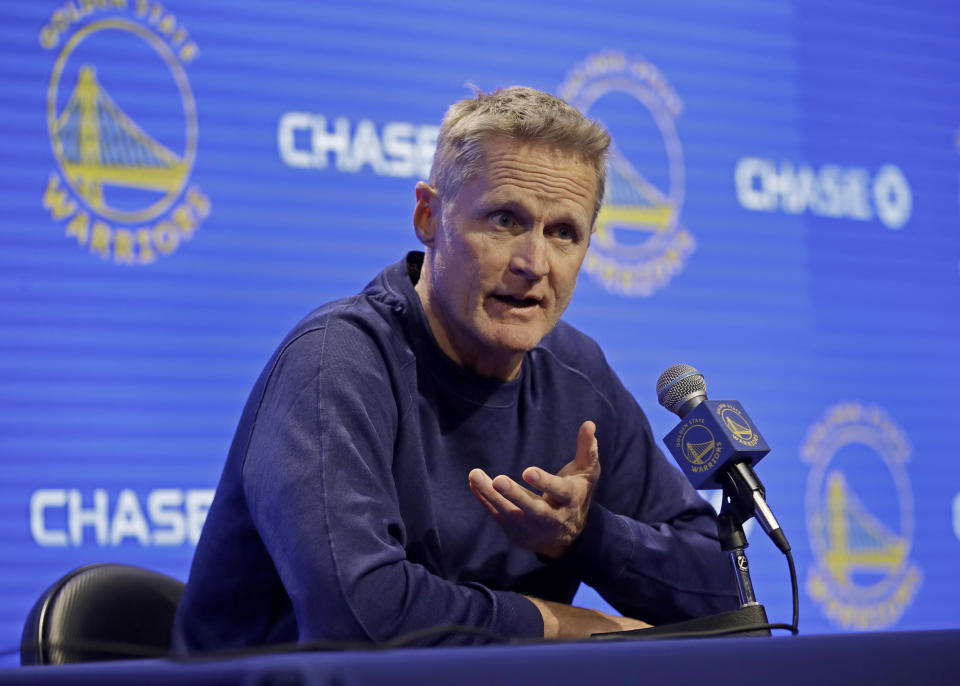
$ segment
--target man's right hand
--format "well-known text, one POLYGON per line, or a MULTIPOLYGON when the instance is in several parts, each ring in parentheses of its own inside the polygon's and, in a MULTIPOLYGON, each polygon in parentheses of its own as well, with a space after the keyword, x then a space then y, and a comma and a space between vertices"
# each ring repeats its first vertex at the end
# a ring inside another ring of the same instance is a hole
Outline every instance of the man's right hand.
POLYGON ((595 633, 611 632, 647 628, 651 625, 636 619, 610 615, 598 610, 582 608, 552 601, 548 601, 530 596, 524 596, 536 606, 543 616, 544 638, 552 639, 556 638, 563 639, 586 638, 595 633))
POLYGON ((472 493, 501 527, 513 543, 539 554, 552 558, 562 557, 579 537, 585 526, 593 490, 600 475, 599 448, 595 433, 597 428, 592 421, 586 421, 579 427, 575 457, 554 475, 539 467, 529 467, 523 471, 522 479, 543 493, 539 495, 504 474, 491 479, 481 468, 474 469, 467 475, 472 493))

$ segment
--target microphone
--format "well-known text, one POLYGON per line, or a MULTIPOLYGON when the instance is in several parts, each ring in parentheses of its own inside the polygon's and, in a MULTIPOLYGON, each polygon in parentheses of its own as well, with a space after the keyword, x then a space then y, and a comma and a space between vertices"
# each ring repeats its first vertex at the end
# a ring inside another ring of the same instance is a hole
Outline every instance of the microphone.
POLYGON ((780 526, 766 502, 764 488, 752 467, 771 450, 738 401, 731 400, 719 401, 707 399, 705 380, 700 372, 690 365, 678 364, 667 368, 657 380, 657 397, 661 405, 681 418, 681 422, 663 438, 668 449, 693 486, 698 489, 721 488, 748 519, 751 513, 781 551, 787 553, 791 549, 780 526))

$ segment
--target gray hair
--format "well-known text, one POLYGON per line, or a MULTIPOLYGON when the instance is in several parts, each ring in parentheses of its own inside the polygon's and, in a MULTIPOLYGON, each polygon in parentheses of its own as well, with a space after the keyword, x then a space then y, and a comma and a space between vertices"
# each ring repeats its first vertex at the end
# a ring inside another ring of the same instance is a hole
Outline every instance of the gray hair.
POLYGON ((548 145, 572 154, 594 165, 596 176, 595 220, 603 200, 606 177, 606 157, 611 137, 600 124, 592 121, 561 99, 548 93, 527 87, 514 86, 485 93, 477 90, 474 96, 463 99, 449 108, 442 122, 429 180, 442 198, 454 198, 462 183, 474 177, 483 166, 483 144, 491 137, 502 136, 520 141, 548 145))

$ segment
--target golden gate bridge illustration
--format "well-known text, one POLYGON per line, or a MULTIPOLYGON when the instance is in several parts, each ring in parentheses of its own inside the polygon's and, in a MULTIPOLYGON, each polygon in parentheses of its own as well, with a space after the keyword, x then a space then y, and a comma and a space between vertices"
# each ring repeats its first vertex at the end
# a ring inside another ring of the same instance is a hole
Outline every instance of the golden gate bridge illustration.
POLYGON ((728 413, 723 415, 723 419, 726 426, 738 440, 746 441, 753 437, 753 430, 747 425, 737 421, 728 413))
POLYGON ((693 457, 692 464, 702 464, 704 457, 714 450, 716 443, 712 438, 711 440, 703 442, 685 442, 687 450, 687 454, 693 457))
POLYGON ((79 70, 77 82, 63 111, 54 122, 51 133, 60 152, 64 172, 71 184, 93 209, 104 209, 103 185, 152 190, 166 193, 175 192, 181 185, 188 168, 183 159, 152 138, 121 110, 97 80, 93 66, 85 65, 79 70))
POLYGON ((664 194, 635 170, 612 143, 607 164, 607 176, 604 203, 597 217, 595 239, 602 247, 613 247, 616 243, 615 230, 624 230, 651 234, 667 232, 670 228, 675 214, 675 207, 664 194))
POLYGON ((907 550, 907 539, 890 531, 875 515, 870 512, 850 489, 842 473, 834 469, 828 475, 826 481, 826 497, 819 524, 826 543, 824 561, 833 578, 840 583, 852 584, 852 573, 857 572, 889 573, 903 563, 907 550))

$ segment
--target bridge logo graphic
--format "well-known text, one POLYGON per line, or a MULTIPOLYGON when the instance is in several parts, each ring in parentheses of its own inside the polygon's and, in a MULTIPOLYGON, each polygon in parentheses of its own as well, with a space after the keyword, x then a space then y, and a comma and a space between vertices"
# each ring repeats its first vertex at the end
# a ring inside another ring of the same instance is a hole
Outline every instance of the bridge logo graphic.
POLYGON ((58 13, 39 35, 42 46, 52 50, 63 44, 54 63, 47 93, 47 127, 57 168, 49 175, 42 203, 55 221, 63 222, 65 234, 92 253, 121 264, 147 264, 175 251, 184 241, 191 239, 211 210, 209 199, 190 181, 197 150, 197 118, 195 101, 183 66, 195 58, 198 49, 181 22, 158 6, 139 3, 132 7, 91 7, 88 13, 66 19, 58 13))
POLYGON ((903 432, 880 407, 851 402, 834 405, 827 409, 822 419, 810 427, 802 448, 801 458, 811 465, 806 501, 808 531, 815 560, 806 582, 806 591, 832 622, 845 629, 858 630, 879 629, 895 624, 915 597, 922 582, 922 573, 909 557, 914 530, 912 494, 905 467, 910 454, 909 442, 903 432))
POLYGON ((604 121, 613 139, 607 165, 607 179, 604 203, 596 220, 596 231, 584 263, 584 270, 598 280, 611 292, 625 296, 644 297, 667 285, 674 275, 680 272, 696 246, 693 235, 680 224, 685 181, 682 150, 675 124, 683 108, 682 101, 657 67, 640 57, 629 57, 617 52, 603 52, 589 57, 569 73, 557 94, 586 115, 604 121))
POLYGON ((739 409, 732 405, 726 403, 722 403, 717 406, 717 411, 724 424, 736 440, 743 445, 749 447, 755 447, 759 442, 759 434, 755 432, 749 420, 743 415, 739 409))
POLYGON ((54 120, 51 130, 55 153, 67 180, 91 209, 110 217, 122 220, 155 215, 156 207, 132 213, 119 211, 106 205, 102 186, 109 185, 148 189, 162 193, 164 197, 156 203, 162 207, 181 190, 189 172, 188 162, 148 136, 112 100, 96 80, 95 68, 85 64, 80 70, 77 84, 62 114, 54 120))
POLYGON ((715 465, 719 457, 722 446, 718 442, 710 429, 700 423, 692 423, 685 427, 678 438, 684 458, 699 471, 707 471, 715 465))

